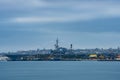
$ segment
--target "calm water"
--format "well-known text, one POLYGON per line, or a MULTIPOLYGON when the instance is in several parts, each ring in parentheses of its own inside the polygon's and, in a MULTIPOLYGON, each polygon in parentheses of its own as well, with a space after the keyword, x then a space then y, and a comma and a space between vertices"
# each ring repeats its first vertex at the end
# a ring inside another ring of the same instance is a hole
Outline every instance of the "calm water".
POLYGON ((14 62, 10 61, 12 62, 0 62, 0 80, 120 80, 120 62, 106 62, 88 61, 60 61, 56 62, 52 61, 40 61, 33 62, 35 61, 27 62, 14 62))

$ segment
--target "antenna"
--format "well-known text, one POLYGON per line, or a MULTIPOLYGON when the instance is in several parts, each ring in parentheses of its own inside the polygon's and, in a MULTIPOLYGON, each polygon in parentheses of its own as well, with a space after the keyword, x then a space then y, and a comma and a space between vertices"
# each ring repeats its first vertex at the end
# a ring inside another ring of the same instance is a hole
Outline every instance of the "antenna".
POLYGON ((70 46, 71 51, 73 46, 71 43, 70 46))
POLYGON ((56 40, 55 49, 58 49, 59 47, 59 42, 58 37, 56 40))

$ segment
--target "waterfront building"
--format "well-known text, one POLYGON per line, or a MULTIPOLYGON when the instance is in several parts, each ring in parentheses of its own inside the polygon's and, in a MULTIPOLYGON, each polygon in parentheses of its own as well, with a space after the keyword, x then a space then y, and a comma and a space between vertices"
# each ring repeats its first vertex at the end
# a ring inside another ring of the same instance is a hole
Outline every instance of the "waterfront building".
POLYGON ((90 54, 89 57, 89 59, 93 60, 97 59, 97 54, 90 54))
POLYGON ((120 56, 119 54, 116 58, 116 60, 120 60, 120 56))

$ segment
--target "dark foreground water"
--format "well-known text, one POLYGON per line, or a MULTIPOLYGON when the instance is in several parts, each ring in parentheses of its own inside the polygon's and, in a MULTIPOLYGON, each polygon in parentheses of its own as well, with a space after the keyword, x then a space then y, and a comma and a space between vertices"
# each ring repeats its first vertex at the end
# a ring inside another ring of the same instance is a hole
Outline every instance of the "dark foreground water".
POLYGON ((106 62, 88 61, 60 61, 56 62, 52 61, 38 61, 18 62, 14 62, 10 61, 12 62, 0 62, 0 80, 120 80, 120 62, 106 62))

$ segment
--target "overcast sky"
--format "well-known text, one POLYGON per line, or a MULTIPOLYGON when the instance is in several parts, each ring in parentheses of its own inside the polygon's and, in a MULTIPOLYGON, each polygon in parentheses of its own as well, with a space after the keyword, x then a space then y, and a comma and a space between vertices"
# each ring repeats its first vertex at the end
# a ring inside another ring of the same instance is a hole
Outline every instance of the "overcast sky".
POLYGON ((60 42, 60 46, 67 47, 67 49, 72 42, 74 49, 81 48, 111 48, 109 47, 115 48, 120 45, 120 0, 0 0, 0 52, 14 51, 21 50, 37 49, 37 48, 41 49, 46 48, 54 48, 55 41, 57 37, 59 38, 60 42))

